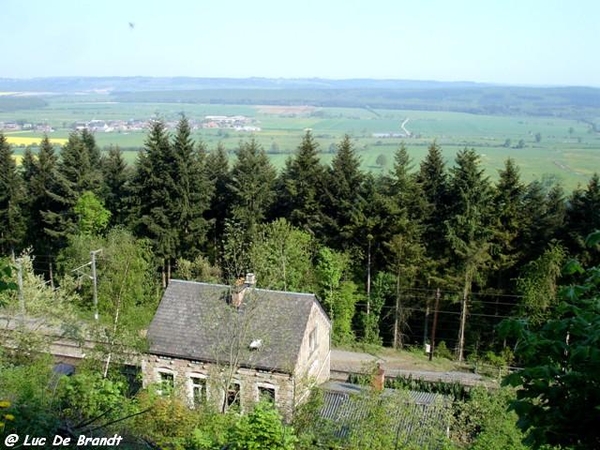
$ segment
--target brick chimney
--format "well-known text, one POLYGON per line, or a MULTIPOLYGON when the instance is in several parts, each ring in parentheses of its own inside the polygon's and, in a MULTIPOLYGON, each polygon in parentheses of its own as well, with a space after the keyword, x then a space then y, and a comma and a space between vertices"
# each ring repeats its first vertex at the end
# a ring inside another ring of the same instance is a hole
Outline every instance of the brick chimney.
POLYGON ((385 372, 380 363, 378 362, 375 370, 373 373, 371 384, 375 391, 383 391, 385 383, 385 372))
POLYGON ((254 287, 256 283, 256 277, 254 273, 248 273, 246 274, 245 283, 246 287, 254 287))
POLYGON ((237 308, 241 307, 243 303, 244 296, 247 290, 254 287, 256 283, 256 278, 254 273, 247 273, 245 278, 238 278, 235 283, 231 293, 231 305, 237 308))

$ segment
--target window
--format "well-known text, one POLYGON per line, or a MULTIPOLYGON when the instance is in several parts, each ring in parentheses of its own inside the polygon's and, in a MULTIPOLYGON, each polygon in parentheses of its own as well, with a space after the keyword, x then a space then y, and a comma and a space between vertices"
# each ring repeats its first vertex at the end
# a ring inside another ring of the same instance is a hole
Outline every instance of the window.
POLYGON ((270 402, 275 403, 275 389, 274 387, 262 386, 258 386, 258 400, 260 401, 265 400, 270 402))
POLYGON ((317 327, 315 324, 315 326, 309 335, 309 349, 310 353, 312 353, 317 349, 318 345, 318 342, 317 327))
POLYGON ((193 405, 198 405, 207 399, 206 378, 196 375, 191 375, 189 381, 190 399, 193 405))
POLYGON ((227 406, 230 407, 235 406, 240 407, 240 384, 236 382, 234 382, 230 387, 227 392, 227 406))
POLYGON ((174 386, 174 373, 170 371, 159 370, 158 375, 159 386, 157 392, 161 395, 166 395, 170 394, 173 390, 174 386))

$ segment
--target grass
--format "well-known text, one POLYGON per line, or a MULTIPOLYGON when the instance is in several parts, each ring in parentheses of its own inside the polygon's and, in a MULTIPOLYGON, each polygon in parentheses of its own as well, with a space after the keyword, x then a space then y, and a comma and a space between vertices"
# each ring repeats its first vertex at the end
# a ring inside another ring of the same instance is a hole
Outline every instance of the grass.
MULTIPOLYGON (((68 136, 70 125, 76 121, 146 119, 158 116, 171 121, 177 120, 183 112, 191 120, 200 120, 207 115, 244 115, 252 118, 262 130, 254 135, 268 153, 276 168, 282 168, 287 158, 296 150, 306 129, 310 127, 319 146, 323 162, 327 163, 331 160, 335 145, 346 133, 351 135, 362 161, 362 168, 379 174, 392 168, 394 153, 403 139, 375 137, 373 133, 401 133, 400 124, 408 117, 406 127, 413 136, 404 140, 416 167, 427 153, 427 148, 434 139, 440 144, 448 164, 452 165, 457 152, 465 147, 474 148, 481 156, 482 163, 491 179, 495 179, 508 157, 514 158, 521 170, 522 178, 527 182, 549 176, 561 180, 567 191, 586 183, 593 172, 600 167, 600 134, 591 132, 586 122, 556 117, 510 116, 497 116, 438 111, 392 110, 364 108, 281 107, 254 105, 230 105, 175 103, 111 103, 111 97, 102 95, 84 96, 67 95, 46 98, 47 106, 43 108, 0 113, 0 122, 21 120, 31 123, 46 123, 58 130, 51 135, 54 142, 60 146, 68 136), (381 167, 374 162, 381 153, 387 157, 387 164, 381 167), (514 148, 521 139, 525 148, 514 148), (508 138, 512 144, 508 147, 503 146, 508 138), (538 143, 535 138, 538 133, 542 136, 538 143)), ((97 144, 103 149, 116 144, 125 151, 125 158, 130 164, 135 161, 138 149, 143 146, 146 132, 126 133, 96 133, 97 144)), ((194 131, 194 139, 203 141, 211 151, 221 142, 233 157, 240 141, 248 139, 250 134, 231 130, 213 130, 202 129, 194 131)), ((17 134, 6 133, 18 154, 22 153, 21 147, 37 144, 41 139, 42 133, 25 132, 17 134)))
POLYGON ((336 347, 339 350, 345 350, 355 352, 367 353, 377 358, 385 361, 385 365, 396 368, 401 368, 407 370, 454 371, 464 370, 464 365, 454 361, 445 358, 435 357, 430 362, 428 356, 424 352, 422 346, 410 347, 406 347, 400 351, 392 348, 379 346, 373 344, 355 343, 347 346, 336 347))

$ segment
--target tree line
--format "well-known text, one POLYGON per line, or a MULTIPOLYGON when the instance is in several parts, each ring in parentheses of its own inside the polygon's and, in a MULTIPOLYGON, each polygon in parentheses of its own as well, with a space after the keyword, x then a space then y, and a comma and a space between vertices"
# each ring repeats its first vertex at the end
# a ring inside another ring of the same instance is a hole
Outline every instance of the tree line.
POLYGON ((232 162, 222 145, 209 150, 203 142, 194 142, 188 121, 184 116, 172 134, 161 121, 153 122, 134 165, 128 167, 118 146, 103 155, 89 130, 75 131, 58 151, 45 135, 36 155, 27 148, 19 168, 4 136, 0 134, 0 254, 7 256, 31 247, 36 269, 52 277, 72 251, 76 236, 107 237, 115 228, 130 234, 141 246, 148 247, 157 282, 164 287, 172 277, 229 283, 249 272, 256 273, 259 287, 283 290, 316 292, 333 321, 335 342, 346 343, 356 340, 399 347, 417 341, 411 327, 414 310, 431 310, 437 288, 443 292, 440 308, 455 312, 456 319, 439 325, 448 340, 456 343, 456 356, 461 360, 467 353, 501 348, 503 343, 489 326, 505 315, 525 315, 541 322, 553 308, 560 265, 571 255, 590 266, 600 262, 597 250, 584 247, 585 236, 600 226, 600 178, 595 173, 586 185, 566 194, 559 183, 522 182, 517 164, 508 158, 495 183, 483 172, 477 152, 467 148, 458 152, 452 166, 445 163, 439 144, 432 142, 424 159, 416 164, 403 144, 395 151, 393 169, 379 176, 361 170, 353 139, 347 135, 340 140, 330 166, 319 160, 319 147, 309 130, 279 173, 254 137, 240 143, 232 162))

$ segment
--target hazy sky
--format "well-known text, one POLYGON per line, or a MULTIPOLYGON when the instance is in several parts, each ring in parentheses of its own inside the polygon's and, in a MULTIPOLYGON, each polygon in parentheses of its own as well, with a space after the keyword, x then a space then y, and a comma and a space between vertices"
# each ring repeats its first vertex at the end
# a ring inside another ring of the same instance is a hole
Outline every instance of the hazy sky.
POLYGON ((0 0, 0 38, 2 43, 0 78, 23 78, 53 76, 112 76, 276 77, 369 78, 417 79, 449 81, 460 80, 517 84, 600 86, 600 0, 307 0, 299 1, 277 0, 94 0, 0 0))

